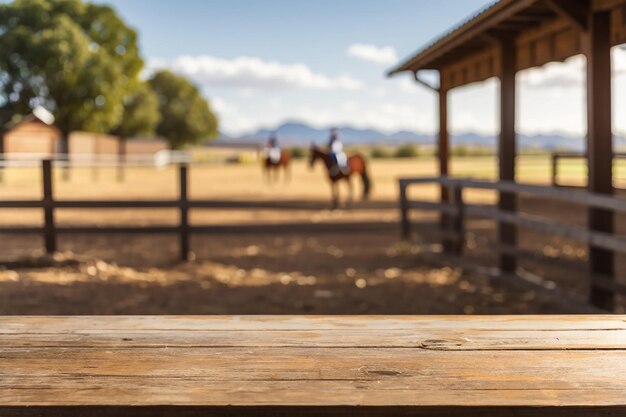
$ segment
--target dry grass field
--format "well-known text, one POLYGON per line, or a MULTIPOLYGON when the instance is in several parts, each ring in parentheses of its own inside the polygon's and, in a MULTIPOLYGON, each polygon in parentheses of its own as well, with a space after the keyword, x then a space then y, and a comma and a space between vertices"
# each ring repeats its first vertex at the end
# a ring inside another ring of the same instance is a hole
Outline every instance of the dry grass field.
MULTIPOLYGON (((263 210, 192 210, 191 223, 224 225, 291 224, 294 228, 267 234, 246 233, 193 236, 192 245, 196 261, 178 265, 176 236, 77 235, 60 238, 61 253, 52 258, 43 256, 41 238, 33 236, 0 235, 0 252, 4 269, 0 271, 0 314, 287 314, 402 313, 406 314, 535 313, 583 312, 587 308, 534 289, 490 279, 484 272, 458 269, 427 253, 435 240, 425 229, 413 244, 400 242, 398 229, 397 178, 436 175, 435 159, 419 159, 370 161, 374 189, 371 201, 333 212, 324 208, 330 193, 320 165, 311 171, 304 160, 295 162, 290 183, 267 184, 255 163, 231 165, 209 164, 194 165, 190 171, 190 198, 240 200, 309 200, 311 208, 295 211, 263 210), (373 222, 380 226, 376 231, 342 232, 341 223, 354 222, 373 222), (298 231, 298 223, 331 223, 338 228, 333 232, 298 231)), ((149 168, 128 168, 126 182, 117 183, 115 169, 73 169, 70 182, 63 182, 56 171, 55 194, 58 199, 122 199, 175 198, 177 193, 177 170, 171 167, 160 170, 149 168)), ((103 225, 174 224, 179 220, 176 210, 119 210, 58 210, 57 221, 64 225, 103 225)), ((32 199, 41 197, 40 173, 37 169, 7 169, 0 190, 1 199, 32 199)), ((523 245, 575 261, 585 260, 584 248, 572 242, 523 231, 523 245)), ((523 200, 523 210, 539 214, 557 216, 573 223, 584 223, 584 210, 551 202, 523 200)), ((581 295, 586 291, 584 273, 560 271, 555 265, 523 265, 541 273, 565 288, 581 295)), ((496 171, 495 160, 489 156, 453 160, 453 175, 493 178, 496 171)), ((470 240, 472 257, 487 265, 493 262, 493 251, 483 245, 485 236, 494 235, 493 221, 474 221, 469 225, 475 234, 470 240)), ((549 180, 549 158, 545 156, 524 156, 520 158, 520 181, 548 184, 549 180)), ((41 210, 0 210, 0 224, 10 226, 41 224, 41 210)), ((581 183, 585 168, 577 161, 563 163, 561 181, 572 184, 581 183)), ((495 202, 495 193, 477 192, 468 194, 468 201, 495 202)), ((412 191, 417 195, 434 199, 438 191, 433 187, 420 187, 412 191)), ((421 214, 415 220, 428 221, 433 215, 421 214)))

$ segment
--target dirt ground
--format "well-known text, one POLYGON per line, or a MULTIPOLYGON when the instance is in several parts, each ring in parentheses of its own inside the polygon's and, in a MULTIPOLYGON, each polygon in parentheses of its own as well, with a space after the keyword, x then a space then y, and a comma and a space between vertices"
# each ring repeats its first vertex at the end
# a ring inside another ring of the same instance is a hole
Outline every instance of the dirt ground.
MULTIPOLYGON (((36 236, 0 236, 0 314, 494 314, 579 313, 589 311, 584 303, 561 298, 559 291, 550 291, 552 282, 583 299, 587 290, 585 277, 580 268, 560 269, 557 261, 548 265, 526 262, 523 266, 549 278, 543 290, 524 284, 493 279, 486 272, 459 268, 444 258, 432 255, 437 239, 430 229, 419 229, 411 244, 399 239, 397 203, 397 177, 434 175, 434 160, 374 161, 371 171, 375 186, 372 203, 357 203, 352 209, 332 212, 324 208, 328 192, 320 170, 309 171, 303 161, 296 164, 290 184, 265 185, 256 165, 192 167, 191 174, 191 198, 209 198, 253 200, 308 200, 312 207, 297 211, 192 211, 193 224, 283 224, 294 225, 275 233, 239 233, 193 236, 192 245, 196 260, 181 264, 176 262, 178 249, 176 236, 68 235, 60 238, 60 253, 52 257, 43 256, 41 239, 36 236), (370 222, 376 227, 361 231, 342 232, 342 223, 370 222), (297 224, 331 224, 324 232, 298 229, 297 224)), ((87 199, 144 198, 166 198, 176 196, 175 169, 159 170, 129 170, 126 184, 115 183, 113 170, 101 170, 97 183, 89 170, 75 171, 71 183, 55 182, 57 198, 87 199)), ((117 210, 59 210, 57 220, 64 225, 176 224, 176 210, 117 210)), ((522 234, 523 245, 551 253, 555 260, 585 261, 586 252, 579 244, 526 232, 522 234)), ((8 172, 0 190, 3 199, 35 198, 39 195, 37 170, 8 172)), ((486 238, 495 232, 491 221, 472 221, 468 257, 484 265, 494 265, 493 250, 485 245, 486 238)), ((528 212, 557 213, 573 223, 584 222, 584 211, 528 199, 522 204, 528 212)), ((42 214, 37 210, 1 210, 0 225, 40 224, 42 214)), ((457 173, 489 178, 493 160, 467 160, 456 162, 457 173)), ((528 180, 546 181, 544 160, 533 160, 528 162, 528 180)), ((494 202, 494 193, 470 193, 469 201, 494 202)), ((425 186, 413 192, 434 199, 437 189, 425 186)), ((422 214, 414 220, 433 223, 434 217, 422 214)))

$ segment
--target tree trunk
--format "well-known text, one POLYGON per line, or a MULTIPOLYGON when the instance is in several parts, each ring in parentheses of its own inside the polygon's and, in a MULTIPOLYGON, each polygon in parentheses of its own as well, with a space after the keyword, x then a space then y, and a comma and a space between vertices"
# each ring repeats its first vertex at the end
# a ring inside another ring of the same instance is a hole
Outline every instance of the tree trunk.
POLYGON ((5 148, 4 144, 5 130, 4 126, 0 126, 0 182, 1 184, 4 180, 4 173, 5 148))
POLYGON ((126 161, 127 151, 127 139, 120 136, 118 146, 118 165, 117 176, 118 182, 123 182, 125 178, 126 161))
POLYGON ((63 131, 60 138, 57 159, 64 163, 62 170, 62 177, 63 181, 70 181, 70 160, 69 156, 70 152, 69 145, 69 133, 63 131))

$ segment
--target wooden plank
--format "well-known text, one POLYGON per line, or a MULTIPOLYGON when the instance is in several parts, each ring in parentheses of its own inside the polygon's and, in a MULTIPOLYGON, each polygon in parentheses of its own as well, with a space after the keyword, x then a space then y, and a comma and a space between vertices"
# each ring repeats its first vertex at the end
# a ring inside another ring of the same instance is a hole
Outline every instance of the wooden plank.
POLYGON ((69 348, 92 349, 112 348, 119 349, 158 349, 215 348, 291 347, 419 349, 441 351, 460 351, 481 350, 485 351, 546 350, 607 350, 626 349, 626 329, 574 330, 552 330, 548 332, 532 330, 485 329, 443 329, 399 329, 378 329, 368 330, 358 329, 228 330, 221 329, 209 330, 200 329, 194 330, 114 330, 80 329, 65 333, 39 332, 17 333, 0 333, 0 344, 5 348, 69 348))
POLYGON ((130 330, 153 331, 204 331, 227 330, 254 331, 285 330, 346 330, 350 329, 365 330, 395 330, 418 331, 432 329, 466 330, 470 328, 476 330, 529 331, 545 332, 557 331, 575 331, 626 330, 626 316, 616 315, 584 315, 548 316, 537 315, 517 316, 490 316, 478 317, 449 315, 441 316, 292 316, 257 316, 117 316, 113 317, 99 316, 26 316, 22 317, 0 316, 0 329, 2 334, 45 334, 68 333, 88 330, 95 331, 125 331, 130 330))
MULTIPOLYGON (((338 406, 274 406, 252 407, 228 406, 224 407, 211 407, 210 417, 239 417, 243 416, 266 417, 351 417, 355 416, 376 417, 449 417, 453 416, 474 417, 533 417, 537 416, 562 417, 582 416, 589 417, 615 417, 620 410, 615 407, 465 407, 424 407, 418 409, 414 407, 359 407, 357 412, 354 407, 338 406)), ((108 406, 100 407, 95 411, 88 407, 78 407, 31 407, 27 410, 15 407, 5 407, 8 413, 7 417, 46 417, 50 416, 77 417, 161 417, 169 416, 186 417, 207 417, 206 408, 199 406, 175 406, 141 407, 108 406)))
POLYGON ((411 416, 505 416, 567 415, 572 416, 620 415, 626 411, 626 316, 430 317, 391 316, 285 317, 260 316, 248 317, 141 317, 0 317, 0 413, 3 417, 66 416, 162 416, 175 411, 177 415, 254 415, 355 416, 390 415, 411 416))

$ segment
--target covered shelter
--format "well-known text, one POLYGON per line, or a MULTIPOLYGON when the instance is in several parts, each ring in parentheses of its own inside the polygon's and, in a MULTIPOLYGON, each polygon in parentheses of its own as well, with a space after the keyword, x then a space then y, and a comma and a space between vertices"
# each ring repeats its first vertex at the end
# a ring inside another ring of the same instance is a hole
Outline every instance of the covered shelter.
MULTIPOLYGON (((500 181, 516 181, 516 72, 582 54, 587 58, 588 129, 587 152, 589 175, 588 187, 590 192, 608 195, 613 195, 613 143, 611 109, 611 48, 626 42, 626 0, 501 0, 494 3, 390 71, 389 76, 406 72, 414 74, 415 80, 436 92, 439 98, 439 174, 446 177, 449 171, 448 94, 451 89, 497 77, 500 81, 500 133, 498 142, 499 176, 500 181), (439 85, 428 84, 419 73, 424 70, 438 70, 440 80, 439 85)), ((614 275, 614 253, 604 248, 595 247, 591 244, 589 250, 591 272, 610 277, 614 275)), ((614 234, 614 213, 605 209, 589 208, 588 226, 591 231, 614 234)), ((499 240, 503 245, 516 246, 517 230, 513 224, 499 223, 499 240)), ((501 191, 499 199, 499 210, 513 212, 517 210, 516 195, 501 191)), ((503 252, 500 256, 500 269, 504 272, 516 272, 516 258, 503 252)), ((591 296, 594 304, 607 305, 611 303, 612 294, 600 289, 594 289, 591 296)), ((450 195, 444 187, 442 191, 442 200, 447 201, 450 195)), ((442 222, 446 222, 446 216, 442 214, 442 222)))

